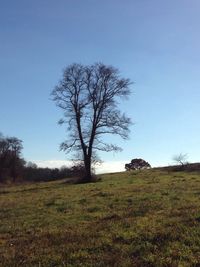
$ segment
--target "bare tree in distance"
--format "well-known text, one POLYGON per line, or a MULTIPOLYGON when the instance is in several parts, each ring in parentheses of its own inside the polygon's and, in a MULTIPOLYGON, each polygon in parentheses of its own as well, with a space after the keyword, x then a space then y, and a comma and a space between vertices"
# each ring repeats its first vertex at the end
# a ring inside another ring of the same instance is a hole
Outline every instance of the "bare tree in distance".
POLYGON ((3 177, 3 172, 7 167, 8 158, 10 145, 9 144, 7 139, 0 133, 0 182, 2 181, 3 177))
POLYGON ((182 153, 178 154, 174 156, 173 155, 173 160, 175 163, 180 165, 183 166, 187 164, 188 164, 187 157, 188 159, 188 154, 185 154, 182 153))
POLYGON ((25 164, 24 160, 21 157, 21 152, 23 148, 22 142, 23 141, 15 137, 9 137, 11 138, 7 138, 9 144, 10 154, 10 165, 11 175, 13 179, 13 182, 15 182, 20 168, 25 164))
POLYGON ((73 151, 81 151, 85 169, 85 174, 82 180, 84 182, 88 182, 92 181, 91 168, 92 161, 95 151, 121 151, 120 147, 114 144, 106 144, 102 138, 105 134, 118 135, 124 139, 128 139, 129 129, 132 120, 119 111, 117 98, 121 100, 128 97, 130 93, 130 88, 131 83, 129 79, 121 78, 118 69, 111 66, 107 66, 101 63, 95 63, 97 64, 85 66, 80 64, 73 64, 67 67, 64 71, 62 79, 52 92, 52 96, 57 106, 63 110, 63 117, 59 122, 59 124, 67 124, 67 131, 68 133, 67 140, 60 145, 60 149, 69 153, 73 151))
POLYGON ((26 163, 26 167, 29 168, 33 168, 34 169, 38 168, 37 164, 33 162, 30 161, 26 163))
POLYGON ((13 182, 15 182, 18 175, 22 168, 25 163, 23 159, 22 157, 21 159, 21 152, 23 148, 22 142, 23 141, 15 137, 4 137, 1 133, 0 138, 0 180, 2 180, 3 176, 2 178, 3 173, 6 169, 9 173, 13 180, 13 182))

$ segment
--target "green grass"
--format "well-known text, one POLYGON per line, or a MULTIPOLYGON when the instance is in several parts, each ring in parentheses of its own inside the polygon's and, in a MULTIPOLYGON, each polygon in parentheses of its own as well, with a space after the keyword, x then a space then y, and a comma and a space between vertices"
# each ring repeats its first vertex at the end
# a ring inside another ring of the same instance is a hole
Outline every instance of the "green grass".
POLYGON ((24 185, 0 187, 0 266, 6 267, 29 266, 47 267, 60 266, 120 266, 167 266, 171 267, 200 266, 200 174, 193 172, 173 172, 153 170, 140 171, 103 175, 102 180, 96 183, 75 185, 66 184, 62 181, 24 185))

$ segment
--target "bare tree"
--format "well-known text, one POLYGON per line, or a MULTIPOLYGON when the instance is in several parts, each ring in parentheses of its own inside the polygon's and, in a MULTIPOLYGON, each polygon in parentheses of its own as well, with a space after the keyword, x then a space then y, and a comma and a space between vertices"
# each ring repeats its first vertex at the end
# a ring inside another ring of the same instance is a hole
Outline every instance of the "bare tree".
POLYGON ((15 137, 10 137, 12 138, 7 138, 7 140, 9 144, 10 162, 9 166, 10 168, 11 176, 13 180, 13 182, 15 182, 18 175, 20 171, 20 170, 25 163, 25 162, 21 157, 21 152, 23 148, 22 142, 23 141, 15 137))
POLYGON ((61 144, 60 148, 68 153, 72 151, 81 151, 86 173, 82 181, 88 182, 92 180, 91 169, 92 160, 95 150, 106 151, 118 151, 122 149, 115 144, 107 144, 102 140, 102 135, 107 134, 118 135, 124 139, 128 139, 129 127, 131 120, 124 114, 122 114, 118 108, 117 98, 120 100, 127 97, 130 93, 129 85, 131 84, 129 79, 121 78, 117 69, 111 66, 107 66, 101 63, 95 63, 97 64, 86 66, 79 64, 73 64, 67 67, 64 71, 63 76, 59 84, 52 92, 53 99, 56 103, 63 111, 63 118, 58 122, 61 124, 66 123, 68 126, 68 135, 67 140, 61 144))
POLYGON ((0 178, 1 182, 3 178, 3 172, 7 171, 12 178, 14 183, 16 180, 17 176, 25 162, 24 161, 21 157, 21 152, 23 148, 21 140, 15 137, 4 137, 2 134, 0 137, 0 178))
POLYGON ((1 134, 0 135, 0 183, 3 179, 3 174, 7 167, 8 158, 9 152, 9 144, 7 139, 1 134))
POLYGON ((180 164, 182 166, 186 165, 188 162, 187 161, 188 155, 186 154, 181 153, 179 154, 178 154, 174 156, 173 155, 173 160, 176 164, 180 164))

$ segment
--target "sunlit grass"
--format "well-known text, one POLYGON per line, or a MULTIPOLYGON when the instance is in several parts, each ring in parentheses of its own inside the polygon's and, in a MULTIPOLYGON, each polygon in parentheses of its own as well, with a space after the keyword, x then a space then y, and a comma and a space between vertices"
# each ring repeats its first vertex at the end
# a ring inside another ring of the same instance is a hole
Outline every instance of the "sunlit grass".
POLYGON ((200 266, 200 174, 192 172, 167 172, 152 170, 103 175, 101 180, 96 183, 71 185, 62 181, 27 185, 4 187, 0 189, 0 266, 115 266, 200 266))

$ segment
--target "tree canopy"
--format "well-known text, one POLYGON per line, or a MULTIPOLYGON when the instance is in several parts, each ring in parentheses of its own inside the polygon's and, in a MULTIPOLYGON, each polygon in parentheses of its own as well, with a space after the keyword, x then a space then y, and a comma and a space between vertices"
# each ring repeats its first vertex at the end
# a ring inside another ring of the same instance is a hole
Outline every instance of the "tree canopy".
POLYGON ((134 170, 146 169, 151 168, 151 165, 146 161, 140 158, 134 158, 136 159, 132 159, 130 163, 126 164, 125 163, 125 168, 127 171, 134 170))

